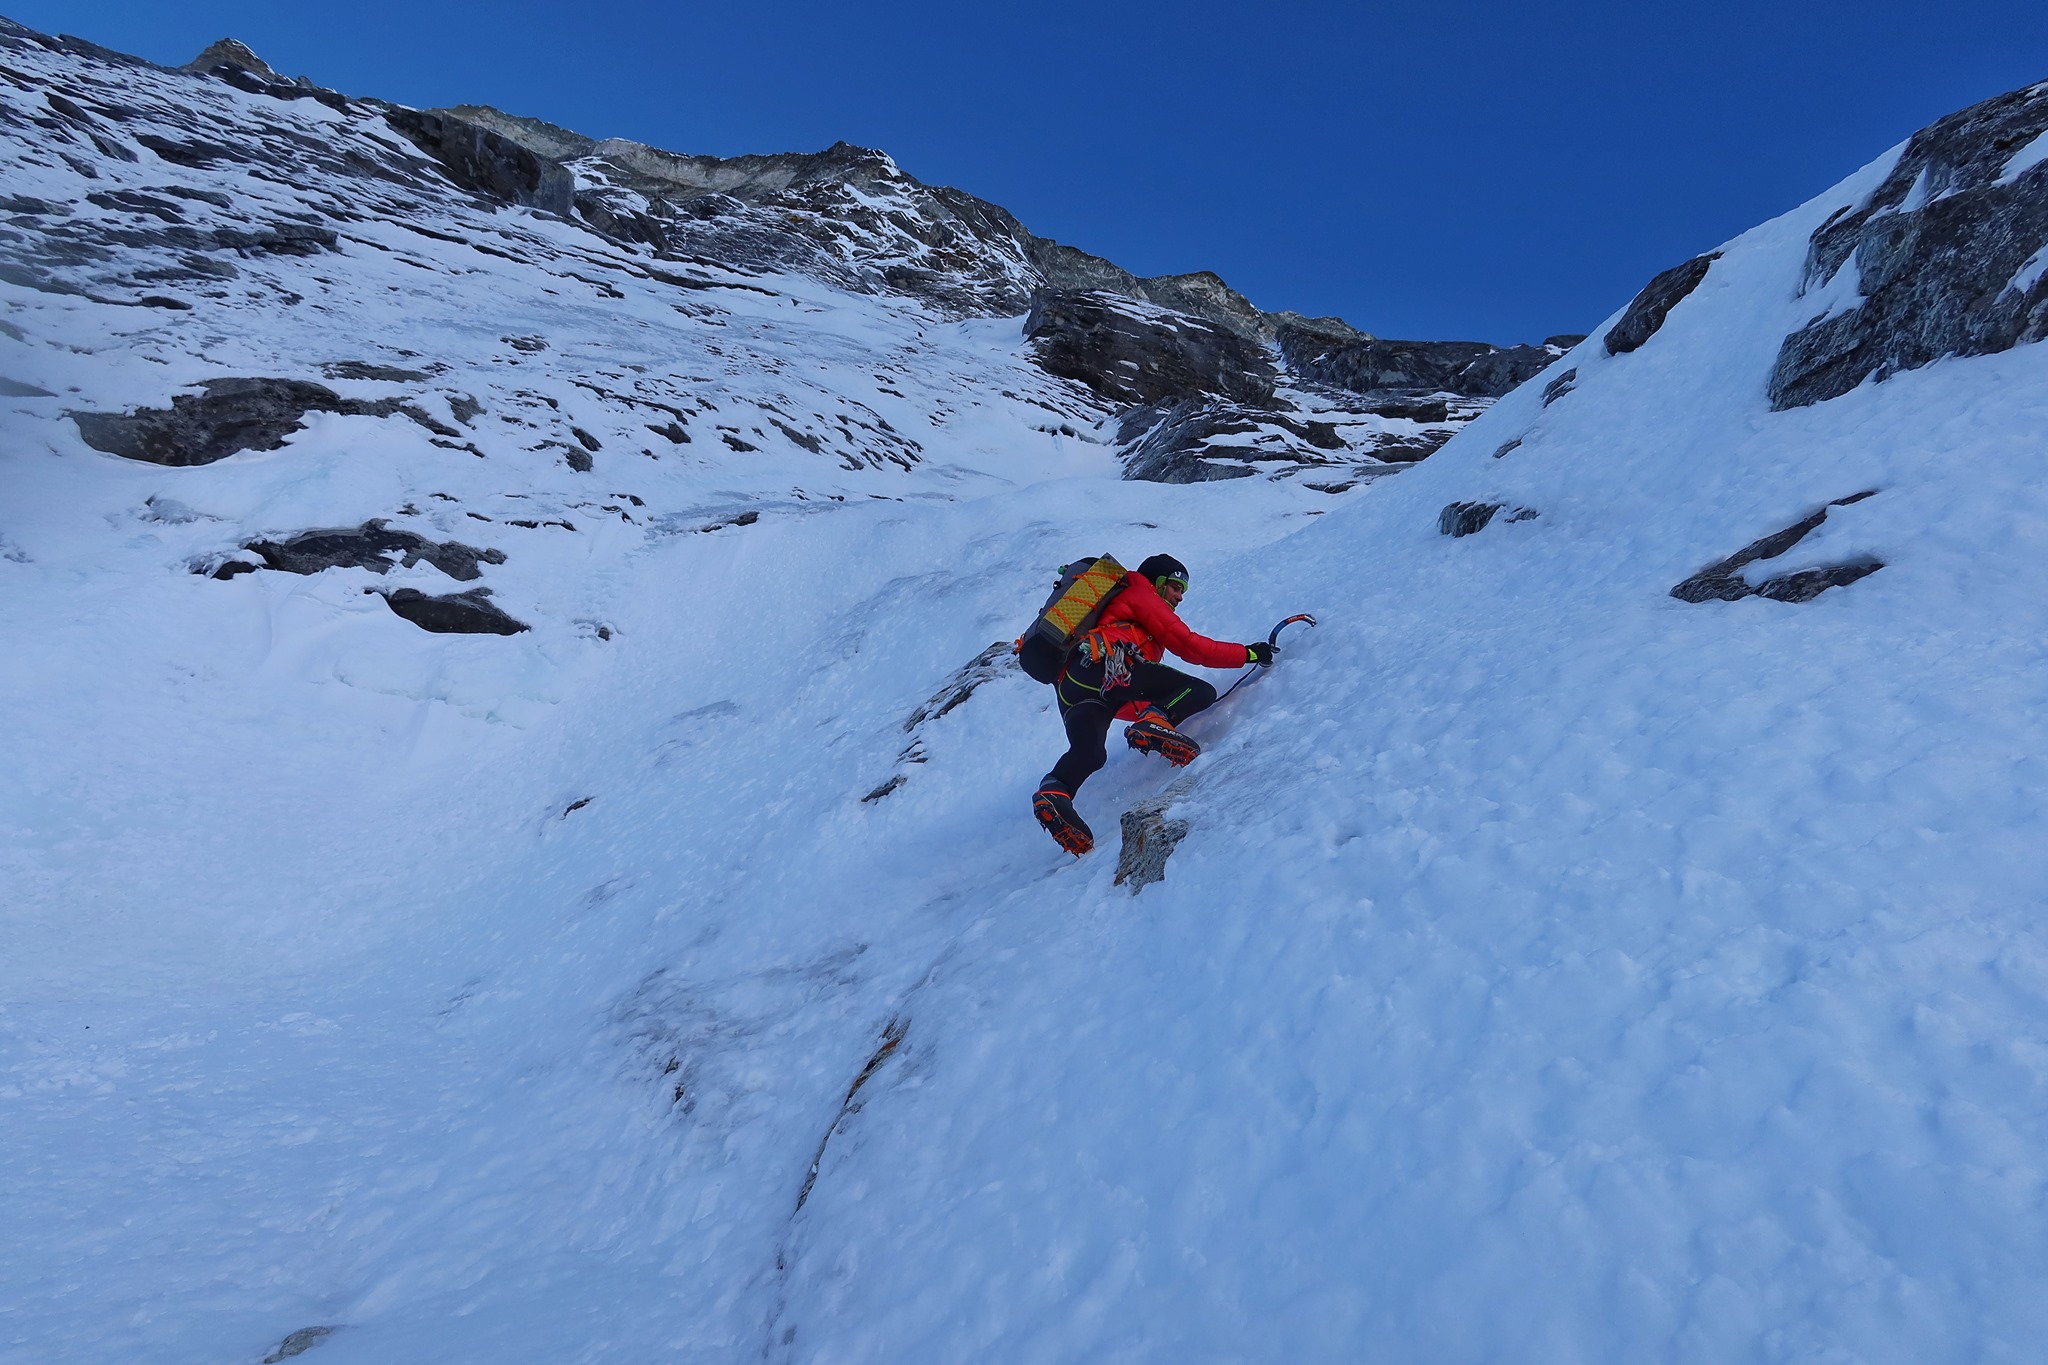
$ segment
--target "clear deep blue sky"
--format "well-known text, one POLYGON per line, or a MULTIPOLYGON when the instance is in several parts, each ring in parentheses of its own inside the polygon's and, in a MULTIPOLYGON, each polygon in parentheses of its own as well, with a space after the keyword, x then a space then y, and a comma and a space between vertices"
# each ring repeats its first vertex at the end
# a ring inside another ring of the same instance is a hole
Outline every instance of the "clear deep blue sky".
POLYGON ((1339 315, 1382 336, 1520 341, 1590 328, 1656 273, 1810 197, 1943 113, 2048 76, 2048 3, 2010 0, 1704 0, 1702 4, 1314 1, 961 4, 960 0, 633 4, 379 0, 310 4, 260 0, 0 0, 8 18, 175 65, 220 36, 237 36, 277 68, 341 90, 422 106, 483 102, 599 136, 624 136, 676 151, 725 155, 820 148, 841 139, 888 150, 909 173, 1003 204, 1033 229, 1147 274, 1213 269, 1264 308, 1339 315))

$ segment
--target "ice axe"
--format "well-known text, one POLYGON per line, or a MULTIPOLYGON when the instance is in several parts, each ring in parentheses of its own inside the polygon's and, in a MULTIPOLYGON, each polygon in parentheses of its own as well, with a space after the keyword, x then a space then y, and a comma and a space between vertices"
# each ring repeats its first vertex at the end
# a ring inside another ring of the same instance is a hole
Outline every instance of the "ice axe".
MULTIPOLYGON (((1304 613, 1289 616, 1275 625, 1269 635, 1266 642, 1276 650, 1278 638, 1284 628, 1297 622, 1305 623, 1312 628, 1319 624, 1313 615, 1304 613)), ((1218 703, 1226 698, 1245 682, 1269 668, 1270 664, 1254 664, 1217 698, 1218 703)))

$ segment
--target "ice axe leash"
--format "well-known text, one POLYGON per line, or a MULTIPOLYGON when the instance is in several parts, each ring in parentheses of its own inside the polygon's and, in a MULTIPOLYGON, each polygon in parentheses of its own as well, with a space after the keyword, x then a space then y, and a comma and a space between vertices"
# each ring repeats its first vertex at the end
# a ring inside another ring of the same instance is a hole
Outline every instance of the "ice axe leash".
MULTIPOLYGON (((1319 624, 1313 615, 1303 613, 1289 616, 1275 625, 1267 638, 1267 643, 1277 650, 1278 638, 1284 628, 1295 623, 1305 623, 1312 628, 1319 624)), ((1254 664, 1216 699, 1220 702, 1253 676, 1270 668, 1270 664, 1254 664)))

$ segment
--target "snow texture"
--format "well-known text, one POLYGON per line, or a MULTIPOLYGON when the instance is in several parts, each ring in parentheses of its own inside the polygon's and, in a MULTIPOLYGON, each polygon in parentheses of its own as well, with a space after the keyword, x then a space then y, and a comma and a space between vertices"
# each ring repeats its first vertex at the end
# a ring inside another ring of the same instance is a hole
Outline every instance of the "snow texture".
POLYGON ((914 301, 671 261, 440 183, 376 115, 28 46, 4 53, 6 189, 127 232, 146 194, 204 233, 319 217, 336 241, 311 255, 140 244, 103 259, 20 264, 30 228, 10 228, 0 407, 0 935, 0 1360, 607 1362, 649 1361, 2032 1361, 2048 1331, 2048 939, 2048 601, 2039 590, 2048 544, 2048 353, 2036 345, 1930 367, 1774 414, 1763 390, 1782 339, 1814 314, 1797 295, 1809 235, 1890 163, 1734 240, 1640 351, 1573 350, 1577 384, 1547 405, 1531 381, 1413 470, 1332 496, 1269 477, 1162 487, 1119 480, 1094 399, 1030 365, 1018 319, 947 320, 914 301), (1310 610, 1273 672, 1188 726, 1206 752, 1184 775, 1119 747, 1078 801, 1098 831, 1184 776, 1163 881, 1115 887, 1113 850, 1071 860, 1030 821, 1027 795, 1063 743, 1048 691, 982 652, 1026 625, 1057 563, 1098 549, 1188 562, 1190 623, 1229 639, 1310 610), (94 451, 69 413, 162 409, 208 379, 269 376, 415 405, 435 420, 313 411, 281 447, 175 469, 94 451), (373 521, 504 555, 479 574, 522 635, 429 634, 375 595, 456 590, 432 561, 211 576, 252 544, 373 521), (1875 554, 1883 570, 1806 602, 1673 600, 1670 585, 1836 499, 1873 487, 1786 556, 1792 568, 1875 554), (417 186, 164 160, 197 105, 224 127, 391 159, 417 186), (130 160, 43 131, 58 86, 130 160), (1453 540, 1436 523, 1453 501, 1540 509, 1453 540))

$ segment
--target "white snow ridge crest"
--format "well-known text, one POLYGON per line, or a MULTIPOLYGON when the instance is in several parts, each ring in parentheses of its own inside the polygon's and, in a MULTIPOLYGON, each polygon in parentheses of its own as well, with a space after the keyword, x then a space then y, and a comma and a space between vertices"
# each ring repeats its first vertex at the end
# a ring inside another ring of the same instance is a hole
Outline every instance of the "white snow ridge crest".
POLYGON ((2048 86, 1964 110, 1812 202, 1664 275, 1589 340, 1465 352, 1257 310, 1210 277, 1138 280, 854 148, 796 158, 673 158, 483 111, 410 111, 283 81, 218 44, 205 71, 178 72, 0 26, 0 696, 13 778, 0 809, 1 1359, 170 1361, 1731 1360, 2030 1360, 2045 1331, 2048 957, 2043 948, 2048 486, 2039 478, 2048 164, 2013 157, 2048 129, 2048 86), (1065 742, 1050 699, 1005 653, 1065 560, 1102 551, 1185 560, 1195 629, 1242 640, 1306 610, 1274 671, 1187 725, 1206 752, 1183 773, 1118 746, 1077 802, 1102 836, 1148 799, 1186 829, 1156 882, 1116 886, 1113 846, 1074 861, 1033 825, 1028 793, 1065 742))

